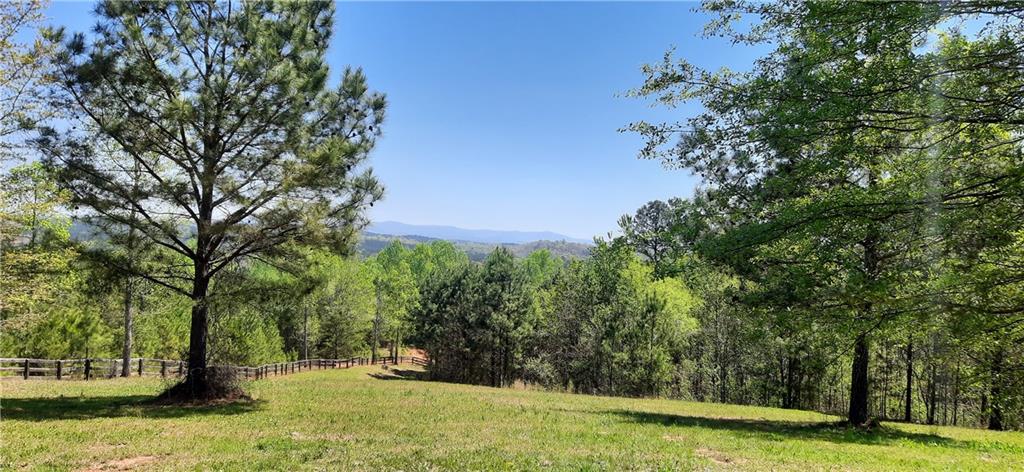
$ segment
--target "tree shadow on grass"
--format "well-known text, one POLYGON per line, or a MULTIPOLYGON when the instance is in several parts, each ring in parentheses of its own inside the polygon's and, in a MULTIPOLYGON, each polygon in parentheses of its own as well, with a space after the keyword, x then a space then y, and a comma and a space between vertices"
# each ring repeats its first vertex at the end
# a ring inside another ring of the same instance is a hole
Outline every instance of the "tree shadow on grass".
POLYGON ((899 442, 908 441, 922 445, 974 449, 981 451, 991 449, 990 445, 981 442, 958 440, 932 434, 910 432, 884 425, 868 429, 854 427, 838 422, 805 422, 699 417, 638 411, 616 410, 609 412, 634 422, 648 424, 701 428, 731 431, 753 439, 764 440, 814 440, 834 442, 873 445, 887 445, 899 442))
POLYGON ((377 373, 371 373, 367 375, 379 380, 429 380, 428 373, 424 371, 418 370, 398 369, 392 368, 385 371, 377 373))
POLYGON ((153 397, 145 395, 123 396, 15 398, 0 399, 0 418, 7 420, 36 421, 75 420, 102 418, 134 417, 139 418, 175 418, 195 416, 242 414, 258 410, 264 402, 257 400, 241 400, 220 404, 198 405, 161 405, 153 404, 153 397))

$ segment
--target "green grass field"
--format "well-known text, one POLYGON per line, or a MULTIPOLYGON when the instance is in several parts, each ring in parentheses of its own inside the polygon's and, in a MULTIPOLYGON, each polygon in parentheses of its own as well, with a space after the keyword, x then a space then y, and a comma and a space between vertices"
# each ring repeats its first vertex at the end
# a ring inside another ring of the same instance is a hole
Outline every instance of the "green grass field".
POLYGON ((92 381, 4 381, 1 387, 0 468, 76 470, 179 469, 250 470, 282 469, 353 470, 679 470, 704 469, 805 470, 1024 470, 1024 434, 956 428, 887 424, 871 433, 833 425, 834 418, 811 412, 674 401, 595 397, 523 390, 498 389, 399 379, 391 372, 369 367, 346 370, 317 371, 252 382, 246 387, 255 399, 252 403, 190 408, 139 405, 164 386, 153 378, 92 381))

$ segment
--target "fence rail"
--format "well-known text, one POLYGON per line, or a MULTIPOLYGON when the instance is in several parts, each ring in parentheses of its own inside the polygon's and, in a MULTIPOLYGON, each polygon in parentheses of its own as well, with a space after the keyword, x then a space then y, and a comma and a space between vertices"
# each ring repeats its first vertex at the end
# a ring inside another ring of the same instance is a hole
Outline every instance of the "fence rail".
MULTIPOLYGON (((64 359, 0 358, 0 379, 21 379, 26 380, 39 379, 74 380, 108 379, 120 376, 124 370, 123 359, 100 358, 64 359)), ((285 375, 311 370, 335 369, 371 365, 392 365, 406 363, 418 366, 427 366, 427 360, 419 357, 411 356, 379 358, 375 361, 365 357, 354 357, 343 359, 310 359, 256 366, 213 366, 211 367, 232 369, 243 379, 259 379, 267 377, 285 375)), ((177 360, 142 358, 131 358, 127 369, 129 376, 179 377, 187 373, 187 362, 177 360)))

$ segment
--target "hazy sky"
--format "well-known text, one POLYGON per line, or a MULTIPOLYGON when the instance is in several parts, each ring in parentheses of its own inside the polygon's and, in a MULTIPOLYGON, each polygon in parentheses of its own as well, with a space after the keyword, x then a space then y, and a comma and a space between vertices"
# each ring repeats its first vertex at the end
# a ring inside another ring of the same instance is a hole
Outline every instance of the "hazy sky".
MULTIPOLYGON (((490 229, 548 230, 583 238, 612 231, 620 214, 631 212, 648 200, 690 195, 697 181, 685 171, 663 169, 658 162, 637 160, 638 137, 616 131, 631 121, 683 118, 694 112, 692 107, 667 111, 620 95, 641 83, 640 65, 658 61, 673 44, 678 55, 704 67, 747 69, 760 51, 698 36, 707 18, 692 11, 697 3, 352 3, 339 3, 330 60, 336 76, 345 65, 363 66, 372 87, 387 94, 390 103, 383 137, 373 155, 372 165, 387 189, 385 200, 371 210, 372 219, 490 229)), ((94 24, 89 3, 54 2, 49 11, 50 21, 78 32, 94 24)))

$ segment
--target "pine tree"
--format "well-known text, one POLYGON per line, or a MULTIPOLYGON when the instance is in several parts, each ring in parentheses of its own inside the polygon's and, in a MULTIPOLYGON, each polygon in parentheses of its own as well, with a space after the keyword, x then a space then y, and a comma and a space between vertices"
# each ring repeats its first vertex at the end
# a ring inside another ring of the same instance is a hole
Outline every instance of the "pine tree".
POLYGON ((52 30, 51 37, 64 43, 57 59, 58 98, 79 118, 65 129, 44 131, 38 141, 50 164, 58 169, 83 217, 101 218, 123 233, 132 228, 141 237, 189 260, 188 267, 166 265, 149 271, 125 264, 119 268, 192 299, 187 378, 175 392, 189 398, 212 396, 207 367, 208 317, 217 274, 247 258, 278 253, 295 244, 330 246, 341 253, 350 249, 356 231, 364 224, 363 211, 382 195, 382 188, 364 164, 379 134, 386 104, 383 95, 369 91, 362 70, 345 70, 337 87, 330 87, 325 56, 332 31, 334 7, 331 2, 103 2, 96 9, 99 20, 94 38, 52 30), (130 179, 125 160, 144 170, 142 179, 130 179))

